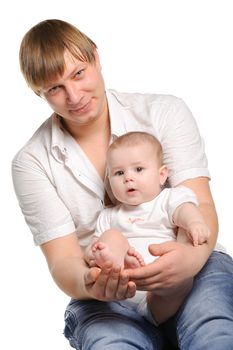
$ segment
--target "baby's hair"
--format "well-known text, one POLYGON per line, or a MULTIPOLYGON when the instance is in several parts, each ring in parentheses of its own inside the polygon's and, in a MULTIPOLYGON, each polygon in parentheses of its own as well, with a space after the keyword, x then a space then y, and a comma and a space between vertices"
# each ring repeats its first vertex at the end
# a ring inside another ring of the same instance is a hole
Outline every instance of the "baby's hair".
POLYGON ((129 132, 120 136, 120 137, 116 138, 110 146, 108 150, 108 156, 110 155, 111 151, 112 151, 123 146, 125 147, 129 147, 144 144, 146 143, 151 145, 154 149, 155 150, 155 154, 157 157, 161 165, 163 164, 163 156, 162 147, 160 143, 156 137, 151 134, 147 133, 148 132, 132 131, 134 132, 129 132))

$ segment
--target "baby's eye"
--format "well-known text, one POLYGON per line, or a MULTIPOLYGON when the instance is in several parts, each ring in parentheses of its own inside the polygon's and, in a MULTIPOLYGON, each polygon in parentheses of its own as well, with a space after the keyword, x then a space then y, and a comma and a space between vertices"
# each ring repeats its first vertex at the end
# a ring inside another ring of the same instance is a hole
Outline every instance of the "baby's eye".
POLYGON ((136 172, 140 172, 144 169, 141 167, 137 167, 136 170, 136 172))
POLYGON ((121 176, 125 173, 121 170, 118 171, 114 174, 117 176, 121 176))

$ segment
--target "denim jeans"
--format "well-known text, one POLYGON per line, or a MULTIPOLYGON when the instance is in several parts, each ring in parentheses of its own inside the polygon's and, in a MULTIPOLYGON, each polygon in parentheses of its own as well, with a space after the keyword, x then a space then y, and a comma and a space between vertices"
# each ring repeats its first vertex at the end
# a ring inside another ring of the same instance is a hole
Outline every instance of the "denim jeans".
POLYGON ((78 350, 98 350, 102 349, 121 350, 139 349, 148 350, 159 350, 163 349, 164 343, 164 338, 166 337, 181 350, 233 350, 233 262, 231 257, 223 253, 217 252, 213 252, 208 261, 200 272, 195 278, 193 288, 191 292, 176 315, 160 327, 156 327, 138 314, 135 308, 129 303, 111 302, 107 303, 93 300, 89 301, 84 301, 72 300, 67 307, 65 314, 65 335, 69 340, 71 346, 78 350))

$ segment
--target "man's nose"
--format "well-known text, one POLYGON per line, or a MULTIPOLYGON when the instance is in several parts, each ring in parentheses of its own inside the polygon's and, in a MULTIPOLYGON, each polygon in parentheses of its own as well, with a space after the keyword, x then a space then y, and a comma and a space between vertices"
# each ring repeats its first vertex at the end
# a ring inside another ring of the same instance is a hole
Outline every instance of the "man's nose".
POLYGON ((82 94, 75 83, 69 83, 68 85, 67 83, 66 90, 67 100, 68 104, 73 105, 77 105, 82 98, 82 94))

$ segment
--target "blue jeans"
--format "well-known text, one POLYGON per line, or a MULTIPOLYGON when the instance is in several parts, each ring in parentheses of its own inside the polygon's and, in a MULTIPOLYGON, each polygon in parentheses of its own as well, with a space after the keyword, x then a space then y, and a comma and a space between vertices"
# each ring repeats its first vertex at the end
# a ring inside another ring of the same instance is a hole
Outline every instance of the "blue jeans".
POLYGON ((155 350, 163 349, 164 341, 166 337, 181 350, 233 350, 233 262, 231 257, 223 253, 217 252, 213 252, 207 263, 195 278, 193 288, 191 292, 178 312, 175 316, 158 328, 147 321, 137 313, 130 303, 125 303, 112 302, 108 303, 97 301, 83 301, 71 300, 67 308, 65 315, 65 335, 69 340, 71 346, 78 350, 98 350, 107 348, 113 350, 128 350, 132 349, 155 350))

